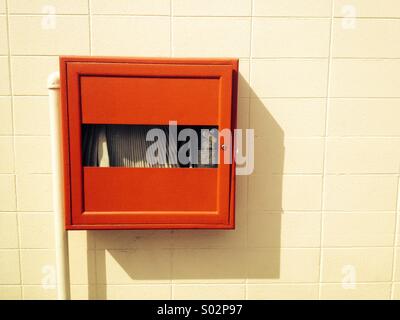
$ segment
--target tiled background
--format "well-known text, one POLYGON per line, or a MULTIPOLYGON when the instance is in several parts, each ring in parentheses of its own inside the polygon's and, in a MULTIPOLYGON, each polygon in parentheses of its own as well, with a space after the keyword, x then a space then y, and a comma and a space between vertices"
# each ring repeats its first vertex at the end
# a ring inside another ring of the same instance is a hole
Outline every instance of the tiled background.
POLYGON ((238 177, 237 229, 233 231, 136 231, 70 232, 70 266, 73 298, 227 298, 323 298, 400 298, 400 212, 399 189, 400 161, 400 0, 104 0, 0 0, 0 298, 54 298, 54 245, 48 112, 46 84, 47 75, 58 69, 58 54, 186 57, 191 56, 230 56, 240 58, 239 127, 256 129, 256 163, 253 175, 238 177))

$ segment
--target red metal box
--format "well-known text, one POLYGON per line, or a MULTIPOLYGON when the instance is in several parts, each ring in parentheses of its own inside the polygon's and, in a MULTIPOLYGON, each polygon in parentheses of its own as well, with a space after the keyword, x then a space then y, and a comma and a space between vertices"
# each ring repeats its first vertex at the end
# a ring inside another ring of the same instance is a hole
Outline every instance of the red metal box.
POLYGON ((66 229, 176 229, 181 228, 234 229, 235 189, 235 164, 221 161, 227 152, 234 159, 234 146, 228 146, 222 135, 218 135, 219 164, 214 167, 166 167, 86 166, 83 160, 84 149, 83 136, 85 126, 101 125, 166 126, 172 121, 183 127, 213 127, 219 130, 228 129, 233 133, 236 123, 238 63, 237 59, 193 59, 90 57, 60 57, 60 63, 65 195, 66 229))

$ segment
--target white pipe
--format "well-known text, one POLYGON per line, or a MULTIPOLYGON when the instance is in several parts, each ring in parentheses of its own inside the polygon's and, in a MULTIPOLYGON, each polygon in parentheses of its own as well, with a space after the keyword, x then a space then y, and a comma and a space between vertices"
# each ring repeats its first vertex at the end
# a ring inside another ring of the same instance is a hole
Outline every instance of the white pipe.
POLYGON ((56 260, 57 294, 57 299, 62 300, 66 300, 70 299, 69 268, 68 243, 68 235, 65 229, 64 218, 64 193, 63 170, 62 143, 61 116, 60 93, 60 82, 59 73, 55 72, 48 77, 49 103, 51 136, 52 156, 53 182, 53 204, 55 216, 55 238, 56 260))

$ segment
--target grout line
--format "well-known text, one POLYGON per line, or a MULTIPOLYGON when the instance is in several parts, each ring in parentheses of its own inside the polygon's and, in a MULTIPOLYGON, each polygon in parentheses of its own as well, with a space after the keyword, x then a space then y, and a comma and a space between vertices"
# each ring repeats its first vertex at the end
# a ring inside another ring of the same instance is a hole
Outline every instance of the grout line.
POLYGON ((322 285, 321 287, 322 279, 323 257, 323 242, 324 216, 323 211, 325 208, 325 178, 327 171, 327 147, 328 125, 328 118, 330 102, 330 79, 332 66, 333 44, 334 17, 334 9, 335 1, 332 1, 331 8, 330 28, 329 43, 328 68, 327 74, 326 97, 325 120, 324 144, 323 151, 323 170, 321 188, 321 207, 320 230, 320 241, 319 264, 319 274, 318 297, 320 301, 321 299, 322 285))
MULTIPOLYGON (((110 14, 92 14, 93 16, 106 17, 137 17, 141 17, 145 18, 148 17, 167 17, 170 15, 166 14, 140 14, 134 13, 130 14, 122 13, 123 14, 116 13, 112 13, 110 14)), ((8 14, 12 17, 42 17, 48 15, 44 13, 11 13, 13 14, 8 14)), ((55 16, 66 17, 83 17, 88 15, 88 13, 57 13, 53 15, 55 16)), ((1 13, 0 16, 2 16, 1 13)))
POLYGON ((20 214, 18 210, 17 187, 17 182, 15 170, 16 164, 16 157, 15 134, 15 124, 14 103, 13 82, 11 62, 10 23, 9 14, 9 1, 7 0, 5 1, 6 11, 6 22, 7 34, 8 56, 9 80, 9 87, 11 99, 11 106, 12 110, 11 115, 13 138, 13 156, 14 174, 13 172, 14 180, 14 189, 13 191, 15 195, 15 206, 17 227, 18 237, 18 246, 19 268, 19 277, 21 297, 23 300, 24 294, 22 279, 22 264, 21 245, 22 241, 21 228, 20 214))
MULTIPOLYGON (((253 15, 254 18, 269 19, 285 19, 289 20, 293 19, 306 20, 315 20, 328 19, 332 16, 326 16, 322 15, 318 16, 298 15, 253 15)), ((112 17, 118 16, 127 17, 168 17, 168 14, 158 14, 124 13, 94 13, 93 16, 112 17)), ((241 18, 252 18, 252 15, 176 15, 177 18, 226 18, 230 19, 241 18)), ((385 17, 377 16, 361 16, 356 19, 363 20, 373 20, 396 21, 400 20, 400 17, 392 16, 385 17)), ((20 13, 9 13, 9 16, 28 17, 44 16, 47 15, 43 13, 25 12, 20 13)), ((87 13, 57 13, 56 16, 83 16, 87 15, 87 13)), ((346 17, 343 15, 334 15, 332 19, 341 19, 346 17)), ((5 16, 5 13, 0 13, 0 16, 5 16)))

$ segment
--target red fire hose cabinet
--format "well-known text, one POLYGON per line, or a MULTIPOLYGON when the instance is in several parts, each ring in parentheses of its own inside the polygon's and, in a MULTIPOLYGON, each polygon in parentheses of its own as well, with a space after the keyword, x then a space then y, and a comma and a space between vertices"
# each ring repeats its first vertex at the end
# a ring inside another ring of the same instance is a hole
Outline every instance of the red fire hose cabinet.
POLYGON ((234 229, 235 194, 234 131, 236 124, 238 61, 234 59, 189 59, 78 57, 60 57, 60 64, 66 229, 234 229))

